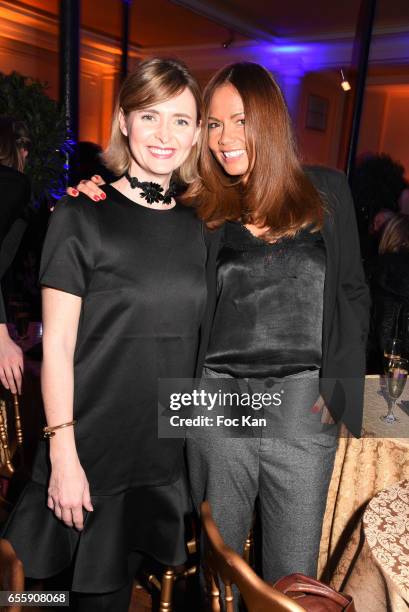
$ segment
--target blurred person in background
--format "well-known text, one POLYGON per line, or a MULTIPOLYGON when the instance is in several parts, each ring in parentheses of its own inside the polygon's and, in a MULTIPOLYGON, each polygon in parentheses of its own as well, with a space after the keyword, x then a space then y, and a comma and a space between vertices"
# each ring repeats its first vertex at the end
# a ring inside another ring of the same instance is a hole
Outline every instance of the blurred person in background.
POLYGON ((369 228, 369 233, 373 240, 375 245, 376 242, 378 251, 380 241, 382 237, 383 231, 390 220, 394 217, 395 213, 390 209, 386 208, 380 210, 373 218, 371 224, 369 228))
MULTIPOLYGON (((3 115, 0 120, 0 281, 4 276, 14 258, 27 225, 26 218, 26 209, 30 199, 30 184, 28 178, 23 174, 26 158, 28 154, 30 143, 27 129, 24 123, 3 115)), ((18 345, 10 338, 6 324, 7 320, 6 311, 2 292, 0 287, 0 380, 4 387, 14 393, 21 393, 22 375, 24 367, 22 351, 18 345)))
POLYGON ((408 318, 409 314, 409 216, 402 214, 395 214, 385 227, 379 246, 379 255, 371 264, 369 278, 372 296, 371 330, 369 344, 370 353, 372 358, 368 369, 382 372, 382 361, 385 344, 394 337, 401 339, 405 356, 409 356, 408 318))
POLYGON ((373 228, 379 225, 378 213, 382 213, 381 219, 385 216, 383 210, 387 209, 393 212, 398 212, 398 203, 401 193, 407 186, 404 176, 404 167, 388 155, 383 153, 378 155, 368 154, 362 156, 355 169, 351 183, 351 188, 357 213, 357 218, 361 244, 361 251, 365 264, 373 257, 377 255, 380 237, 378 231, 373 228))
POLYGON ((398 204, 399 206, 399 211, 403 214, 409 215, 409 187, 406 187, 402 192, 399 198, 398 204))

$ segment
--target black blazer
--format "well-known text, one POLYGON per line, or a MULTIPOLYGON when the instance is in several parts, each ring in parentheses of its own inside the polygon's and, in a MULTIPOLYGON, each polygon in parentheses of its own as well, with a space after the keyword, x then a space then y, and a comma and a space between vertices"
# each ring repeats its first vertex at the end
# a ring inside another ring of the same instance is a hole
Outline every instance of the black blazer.
MULTIPOLYGON (((27 225, 26 216, 26 208, 30 199, 30 184, 28 178, 22 173, 12 168, 0 164, 0 282, 13 260, 27 225)), ((1 288, 0 286, 0 323, 6 322, 6 315, 1 288)))
MULTIPOLYGON (((365 352, 369 321, 369 292, 366 284, 362 266, 354 206, 346 177, 342 172, 322 167, 306 167, 305 171, 319 192, 327 208, 322 234, 326 248, 326 274, 324 290, 323 333, 321 378, 320 383, 321 392, 335 420, 342 421, 355 436, 359 437, 361 432, 365 373, 365 352)), ((210 336, 217 301, 216 286, 217 256, 222 238, 223 228, 209 233, 208 264, 207 276, 208 290, 208 299, 206 312, 202 327, 196 375, 200 377, 210 336)))

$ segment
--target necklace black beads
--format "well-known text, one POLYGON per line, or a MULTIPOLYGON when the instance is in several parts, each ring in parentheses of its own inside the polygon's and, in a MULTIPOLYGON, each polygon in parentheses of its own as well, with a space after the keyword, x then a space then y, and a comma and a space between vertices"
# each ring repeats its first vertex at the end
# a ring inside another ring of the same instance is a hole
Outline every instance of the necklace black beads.
POLYGON ((171 183, 169 187, 165 193, 163 193, 163 187, 157 183, 146 181, 142 182, 137 179, 137 177, 131 177, 127 171, 125 175, 132 189, 139 188, 141 191, 139 196, 146 200, 148 204, 150 204, 162 202, 167 205, 171 205, 172 198, 176 196, 177 190, 175 184, 171 183))

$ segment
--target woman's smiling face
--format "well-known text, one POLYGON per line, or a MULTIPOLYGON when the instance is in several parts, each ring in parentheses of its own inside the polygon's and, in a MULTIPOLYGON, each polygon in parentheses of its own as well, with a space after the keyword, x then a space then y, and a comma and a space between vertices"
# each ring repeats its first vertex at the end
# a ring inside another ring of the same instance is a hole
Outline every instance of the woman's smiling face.
POLYGON ((226 83, 215 90, 210 102, 208 126, 208 145, 213 155, 228 175, 235 176, 243 175, 247 170, 249 163, 247 152, 245 132, 245 118, 243 101, 237 90, 233 85, 226 83))
POLYGON ((196 103, 190 90, 186 88, 178 95, 159 103, 153 104, 147 109, 131 111, 126 118, 121 112, 120 119, 121 132, 128 137, 129 147, 133 158, 130 173, 137 175, 140 180, 160 180, 171 176, 174 171, 179 168, 186 159, 197 141, 200 129, 198 125, 196 103))

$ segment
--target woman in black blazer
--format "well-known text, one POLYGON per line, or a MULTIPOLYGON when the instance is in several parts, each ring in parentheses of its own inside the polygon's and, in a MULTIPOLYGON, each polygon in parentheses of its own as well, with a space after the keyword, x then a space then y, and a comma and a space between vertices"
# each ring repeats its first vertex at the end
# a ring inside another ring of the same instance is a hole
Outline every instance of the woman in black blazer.
MULTIPOLYGON (((29 141, 27 130, 22 122, 17 121, 10 117, 0 117, 0 281, 12 263, 27 225, 25 211, 30 199, 30 184, 28 179, 23 173, 26 158, 28 153, 29 141)), ((22 351, 10 338, 6 325, 7 319, 2 292, 0 286, 0 380, 4 387, 14 393, 21 393, 22 375, 24 365, 22 351)))
MULTIPOLYGON (((365 348, 369 325, 368 314, 370 300, 359 255, 359 240, 356 225, 354 205, 346 177, 342 172, 321 166, 310 166, 303 169, 328 204, 322 231, 327 253, 327 272, 324 290, 323 343, 323 362, 320 373, 320 389, 335 420, 343 422, 354 436, 359 437, 361 432, 363 403, 363 392, 365 372, 365 348)), ((223 237, 223 228, 219 228, 209 233, 208 292, 207 310, 202 328, 196 375, 200 378, 203 368, 216 308, 217 296, 217 258, 223 237)))
POLYGON ((199 353, 197 374, 211 379, 211 388, 236 389, 233 380, 245 379, 253 389, 265 392, 276 389, 284 391, 282 409, 265 409, 268 425, 257 432, 203 430, 187 441, 187 459, 193 498, 197 508, 204 499, 210 501, 214 518, 227 544, 241 552, 251 524, 255 498, 259 498, 262 532, 262 568, 265 579, 270 582, 294 572, 316 575, 322 522, 337 443, 337 425, 330 423, 327 406, 334 421, 342 421, 356 437, 361 431, 369 298, 362 268, 353 202, 345 176, 339 171, 318 167, 302 168, 294 151, 289 117, 279 88, 265 69, 253 63, 231 65, 217 72, 205 89, 205 131, 199 165, 199 178, 186 195, 199 204, 198 213, 214 230, 211 234, 208 267, 209 300, 199 353))

